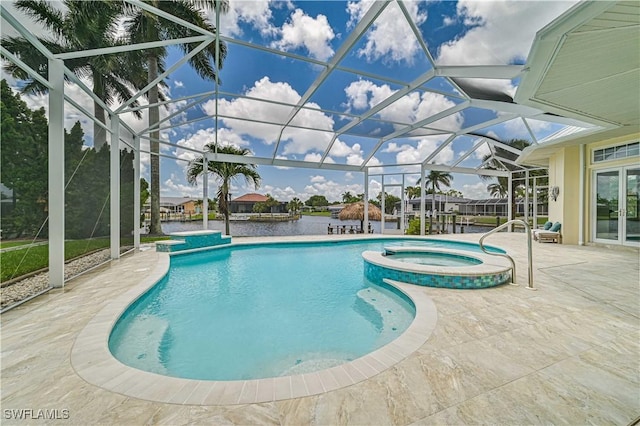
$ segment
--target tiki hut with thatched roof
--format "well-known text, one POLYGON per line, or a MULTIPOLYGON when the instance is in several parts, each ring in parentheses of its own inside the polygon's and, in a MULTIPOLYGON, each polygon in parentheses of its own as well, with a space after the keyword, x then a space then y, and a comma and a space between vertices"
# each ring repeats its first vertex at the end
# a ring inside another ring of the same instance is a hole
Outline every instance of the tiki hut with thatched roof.
MULTIPOLYGON (((360 201, 362 202, 351 203, 341 210, 338 216, 340 220, 360 220, 360 229, 364 231, 363 227, 364 217, 364 202, 360 201)), ((380 221, 381 219, 381 210, 373 204, 369 203, 368 208, 368 214, 369 220, 380 221)))

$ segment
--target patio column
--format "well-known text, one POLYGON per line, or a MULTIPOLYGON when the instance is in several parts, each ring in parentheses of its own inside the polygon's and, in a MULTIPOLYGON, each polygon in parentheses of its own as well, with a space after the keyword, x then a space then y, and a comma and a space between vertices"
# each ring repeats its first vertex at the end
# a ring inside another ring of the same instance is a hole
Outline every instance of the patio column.
POLYGON ((578 227, 578 245, 585 245, 585 234, 584 230, 585 216, 585 166, 586 168, 585 159, 585 155, 586 145, 582 144, 579 148, 580 149, 579 166, 580 167, 579 174, 579 204, 578 227))
POLYGON ((110 114, 111 139, 110 152, 110 255, 111 259, 118 259, 120 256, 120 161, 119 138, 119 117, 115 114, 110 114))
POLYGON ((133 138, 134 154, 134 204, 133 218, 134 228, 134 248, 139 249, 140 247, 140 220, 142 207, 140 204, 140 137, 135 134, 133 138))
MULTIPOLYGON (((507 220, 511 220, 512 216, 513 217, 512 194, 513 181, 512 172, 509 172, 508 179, 508 187, 507 208, 507 220)), ((509 226, 509 232, 513 231, 513 226, 509 226)))
POLYGON ((208 161, 206 157, 207 156, 203 156, 203 200, 202 204, 203 220, 202 219, 203 230, 208 230, 208 194, 209 196, 208 189, 208 161))
POLYGON ((533 218, 533 224, 532 229, 536 229, 537 227, 537 220, 538 216, 537 209, 537 177, 533 177, 533 186, 532 190, 533 196, 533 210, 532 214, 533 218))
POLYGON ((368 195, 369 177, 368 168, 364 168, 364 192, 363 196, 364 208, 364 219, 362 233, 368 233, 369 225, 369 206, 368 208, 369 200, 368 195))
POLYGON ((426 204, 425 189, 425 165, 421 165, 420 190, 420 235, 423 236, 425 235, 425 229, 426 225, 425 221, 426 207, 425 202, 426 204))
POLYGON ((528 222, 529 214, 529 172, 527 169, 525 172, 525 190, 524 211, 524 217, 525 222, 528 222))
POLYGON ((49 284, 55 288, 64 288, 65 230, 65 188, 64 165, 65 161, 64 148, 64 64, 62 60, 49 59, 48 69, 51 88, 49 92, 48 166, 48 192, 49 236, 49 284))
POLYGON ((381 175, 381 226, 381 234, 384 234, 385 228, 385 188, 384 179, 384 175, 385 174, 381 175))
POLYGON ((405 176, 403 172, 402 176, 401 193, 401 222, 400 229, 402 234, 404 235, 405 233, 405 215, 406 211, 405 204, 405 176))

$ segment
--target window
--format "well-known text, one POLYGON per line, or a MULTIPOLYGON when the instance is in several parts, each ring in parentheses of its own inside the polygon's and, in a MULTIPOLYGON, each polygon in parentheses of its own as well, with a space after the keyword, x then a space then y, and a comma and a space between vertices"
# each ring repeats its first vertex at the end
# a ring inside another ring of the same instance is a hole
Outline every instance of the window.
POLYGON ((603 148, 605 149, 594 150, 593 155, 593 163, 612 160, 626 158, 640 155, 640 142, 635 142, 628 144, 613 147, 603 148))

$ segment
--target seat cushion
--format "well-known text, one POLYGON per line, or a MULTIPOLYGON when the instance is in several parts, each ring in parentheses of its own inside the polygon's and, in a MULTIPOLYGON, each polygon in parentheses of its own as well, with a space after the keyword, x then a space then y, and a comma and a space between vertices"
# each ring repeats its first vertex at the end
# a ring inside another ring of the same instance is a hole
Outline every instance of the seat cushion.
POLYGON ((549 230, 553 225, 553 222, 549 221, 547 221, 544 225, 543 229, 545 230, 549 230))
POLYGON ((555 222, 551 228, 550 227, 549 231, 554 232, 559 232, 561 228, 561 226, 560 222, 555 222))

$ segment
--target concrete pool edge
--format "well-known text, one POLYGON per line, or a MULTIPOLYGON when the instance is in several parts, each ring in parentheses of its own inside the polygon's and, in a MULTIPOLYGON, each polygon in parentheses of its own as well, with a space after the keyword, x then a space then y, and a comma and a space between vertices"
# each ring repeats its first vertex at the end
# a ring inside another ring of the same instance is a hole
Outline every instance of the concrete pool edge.
MULTIPOLYGON (((386 255, 377 251, 366 251, 361 254, 365 264, 365 276, 374 282, 386 279, 420 286, 455 289, 483 289, 505 284, 511 281, 511 266, 505 258, 482 253, 467 253, 460 250, 437 248, 403 246, 391 248, 394 253, 436 254, 465 257, 480 260, 480 264, 461 266, 442 266, 404 262, 395 259, 394 255, 386 255)), ((385 248, 385 252, 392 250, 389 248, 385 248)))
MULTIPOLYGON (((405 332, 388 344, 355 360, 327 369, 311 373, 262 379, 230 381, 191 380, 161 375, 143 371, 124 365, 111 354, 108 345, 109 336, 115 323, 128 307, 167 274, 170 264, 170 255, 161 253, 149 276, 115 299, 96 314, 78 335, 71 350, 71 366, 78 375, 89 383, 109 391, 136 398, 157 402, 188 405, 230 405, 269 402, 316 395, 350 386, 371 378, 397 364, 421 347, 428 339, 436 326, 437 314, 435 303, 418 287, 401 283, 388 283, 407 296, 415 306, 415 317, 405 332)), ((322 239, 326 241, 347 241, 343 239, 322 239)))

